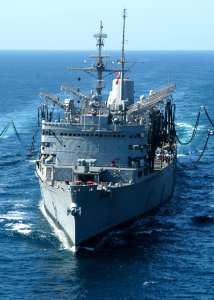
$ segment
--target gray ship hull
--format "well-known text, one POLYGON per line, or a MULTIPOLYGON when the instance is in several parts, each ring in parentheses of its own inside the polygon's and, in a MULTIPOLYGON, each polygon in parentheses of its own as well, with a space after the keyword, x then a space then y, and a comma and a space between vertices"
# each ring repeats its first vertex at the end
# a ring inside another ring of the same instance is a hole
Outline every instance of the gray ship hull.
POLYGON ((69 185, 64 182, 51 183, 50 181, 42 181, 40 177, 41 191, 45 209, 57 226, 63 230, 71 245, 75 247, 103 232, 143 214, 158 206, 172 196, 174 187, 175 177, 175 159, 165 167, 150 174, 144 176, 141 182, 125 186, 108 188, 109 191, 99 190, 97 185, 74 186, 69 185))

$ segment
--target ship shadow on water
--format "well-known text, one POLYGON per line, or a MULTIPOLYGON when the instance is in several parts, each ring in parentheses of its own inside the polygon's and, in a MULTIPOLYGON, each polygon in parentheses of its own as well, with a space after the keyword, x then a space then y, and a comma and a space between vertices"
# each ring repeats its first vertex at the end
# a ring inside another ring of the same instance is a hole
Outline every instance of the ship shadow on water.
POLYGON ((214 216, 206 215, 197 215, 199 216, 195 216, 191 218, 192 221, 194 225, 199 226, 213 226, 214 224, 214 216))
POLYGON ((123 224, 103 233, 88 241, 84 244, 78 249, 77 254, 79 255, 91 252, 95 254, 106 255, 112 253, 116 251, 125 251, 126 253, 130 251, 135 251, 141 250, 141 253, 145 251, 145 255, 151 256, 153 248, 156 249, 166 242, 169 243, 173 243, 173 235, 172 233, 175 229, 175 225, 169 221, 162 221, 158 216, 170 216, 171 212, 174 208, 173 207, 173 198, 164 204, 156 208, 151 211, 123 224))

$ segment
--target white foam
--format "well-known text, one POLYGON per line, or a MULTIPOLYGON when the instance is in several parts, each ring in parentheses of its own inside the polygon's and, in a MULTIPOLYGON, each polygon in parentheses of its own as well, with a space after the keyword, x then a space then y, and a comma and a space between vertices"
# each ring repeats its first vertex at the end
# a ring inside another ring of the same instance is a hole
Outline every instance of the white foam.
POLYGON ((60 246, 60 250, 67 250, 72 252, 76 252, 77 251, 77 247, 73 246, 74 247, 71 247, 65 234, 62 230, 58 228, 52 220, 47 214, 45 210, 43 202, 41 201, 39 205, 39 208, 44 216, 47 220, 51 227, 52 227, 54 235, 58 238, 61 244, 60 246))
POLYGON ((194 127, 190 124, 186 123, 181 123, 183 122, 179 123, 180 122, 176 123, 177 126, 182 127, 188 128, 192 128, 194 127))
POLYGON ((31 227, 27 224, 19 223, 15 223, 17 224, 13 224, 11 227, 11 230, 24 234, 29 234, 33 231, 29 228, 31 227))
MULTIPOLYGON (((15 210, 16 211, 10 211, 6 214, 1 214, 0 217, 0 222, 2 222, 7 221, 7 222, 4 227, 8 230, 16 231, 24 234, 28 234, 31 233, 32 230, 29 228, 32 227, 28 224, 24 224, 23 221, 26 220, 26 213, 15 210)), ((15 204, 14 206, 19 206, 19 204, 15 204)))
MULTIPOLYGON (((81 248, 86 250, 89 251, 94 251, 96 249, 92 247, 81 247, 81 248)), ((76 247, 76 251, 74 251, 75 253, 78 249, 78 247, 76 247)))
MULTIPOLYGON (((26 201, 25 203, 17 202, 19 203, 15 203, 13 206, 13 209, 18 209, 27 207, 26 206, 26 201)), ((24 215, 22 214, 26 214, 22 212, 21 214, 24 215)))
POLYGON ((143 284, 144 286, 154 284, 158 283, 154 281, 145 281, 143 284))
POLYGON ((184 154, 177 154, 177 157, 186 157, 186 155, 184 154))
POLYGON ((6 225, 4 226, 6 230, 10 231, 14 231, 24 234, 29 234, 33 231, 29 228, 31 228, 31 225, 22 223, 22 221, 21 221, 14 223, 15 222, 11 223, 4 224, 6 225))
POLYGON ((35 164, 36 162, 36 160, 26 160, 29 162, 35 164))
POLYGON ((6 220, 10 221, 15 220, 21 220, 23 219, 23 215, 22 217, 21 214, 14 212, 10 212, 7 214, 1 214, 0 217, 1 220, 6 220))

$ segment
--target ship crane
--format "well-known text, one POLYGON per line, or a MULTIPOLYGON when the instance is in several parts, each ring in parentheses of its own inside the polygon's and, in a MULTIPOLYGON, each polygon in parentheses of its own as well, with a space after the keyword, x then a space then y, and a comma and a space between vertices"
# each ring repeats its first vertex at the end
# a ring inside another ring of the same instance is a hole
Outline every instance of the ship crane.
POLYGON ((64 85, 62 85, 61 88, 61 90, 66 91, 64 92, 69 93, 77 97, 82 100, 86 101, 86 102, 91 99, 87 96, 83 94, 82 94, 76 90, 68 86, 64 85))
POLYGON ((175 83, 171 83, 163 87, 153 91, 151 91, 149 97, 145 98, 142 99, 141 103, 136 103, 128 107, 127 116, 133 115, 132 116, 136 115, 140 115, 147 110, 161 102, 165 99, 169 98, 174 90, 175 88, 175 83))
POLYGON ((43 92, 40 92, 40 97, 42 97, 46 100, 50 101, 57 106, 65 110, 66 108, 66 106, 62 103, 60 102, 58 97, 52 95, 45 92, 45 91, 41 91, 43 92))

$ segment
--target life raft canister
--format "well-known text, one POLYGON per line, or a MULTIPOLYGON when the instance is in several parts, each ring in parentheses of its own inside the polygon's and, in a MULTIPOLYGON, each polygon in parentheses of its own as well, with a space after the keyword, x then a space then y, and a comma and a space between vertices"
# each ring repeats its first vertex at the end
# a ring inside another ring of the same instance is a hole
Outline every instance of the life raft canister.
POLYGON ((86 184, 91 185, 97 184, 93 181, 88 180, 86 183, 86 184))
POLYGON ((76 183, 76 185, 81 185, 82 181, 81 180, 77 180, 76 183))

